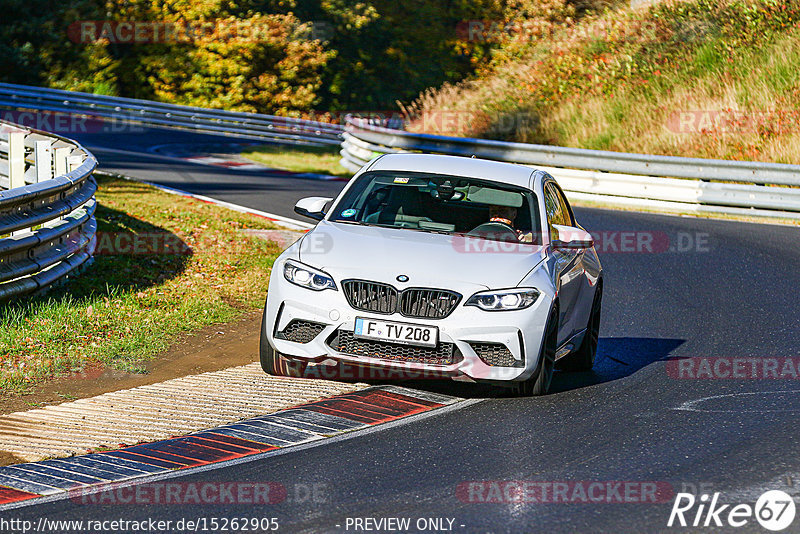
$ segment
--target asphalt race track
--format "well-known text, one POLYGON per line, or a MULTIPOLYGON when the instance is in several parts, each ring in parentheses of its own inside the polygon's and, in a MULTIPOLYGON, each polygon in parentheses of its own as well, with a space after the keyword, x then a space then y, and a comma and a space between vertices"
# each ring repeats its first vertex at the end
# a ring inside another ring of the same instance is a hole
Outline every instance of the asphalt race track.
MULTIPOLYGON (((784 369, 785 357, 800 358, 800 233, 797 228, 583 208, 575 211, 580 224, 603 237, 598 246, 605 271, 605 293, 598 360, 594 373, 556 374, 553 393, 543 398, 514 399, 500 389, 452 383, 418 382, 410 386, 480 400, 418 419, 275 456, 203 472, 189 472, 171 482, 279 482, 289 490, 285 501, 274 505, 166 505, 82 504, 69 499, 13 510, 13 517, 32 519, 166 519, 228 517, 277 517, 281 532, 355 532, 353 518, 410 517, 412 528, 419 518, 452 518, 452 530, 464 532, 668 532, 667 524, 675 492, 720 492, 720 503, 752 503, 767 489, 781 489, 797 497, 800 474, 800 441, 797 436, 800 407, 800 380, 784 369), (462 482, 497 481, 499 488, 511 481, 554 483, 650 483, 665 491, 658 502, 582 502, 574 495, 566 502, 473 502, 491 495, 486 492, 464 493, 462 482), (773 378, 760 379, 763 363, 777 359, 779 365, 773 378), (637 241, 656 245, 636 252, 628 250, 637 241), (712 373, 699 373, 703 361, 718 365, 712 373), (316 499, 297 488, 317 487, 316 499)), ((213 142, 212 136, 151 130, 145 135, 77 136, 100 160, 101 168, 290 217, 292 204, 302 196, 335 194, 344 184, 268 176, 261 172, 238 172, 164 159, 147 153, 149 146, 166 143, 213 142)), ((763 531, 753 518, 737 532, 763 531)))
POLYGON ((242 142, 237 138, 163 129, 147 129, 143 132, 121 133, 67 134, 91 150, 100 162, 100 169, 119 173, 167 186, 288 217, 299 218, 292 209, 297 200, 306 196, 336 196, 345 182, 329 182, 307 179, 289 180, 280 174, 270 175, 261 171, 233 171, 223 168, 182 161, 177 158, 165 157, 153 149, 171 145, 182 147, 188 144, 196 144, 205 148, 209 145, 242 142))

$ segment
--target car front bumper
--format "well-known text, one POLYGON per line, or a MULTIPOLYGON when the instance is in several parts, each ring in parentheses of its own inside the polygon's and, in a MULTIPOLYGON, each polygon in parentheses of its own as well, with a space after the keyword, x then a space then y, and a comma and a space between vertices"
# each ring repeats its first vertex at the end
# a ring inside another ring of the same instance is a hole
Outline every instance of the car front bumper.
POLYGON ((517 381, 529 378, 537 367, 545 325, 548 318, 553 297, 544 291, 530 308, 517 311, 488 312, 473 306, 464 306, 464 301, 471 295, 466 295, 449 316, 442 319, 426 319, 406 317, 398 313, 390 315, 372 313, 351 308, 341 290, 314 291, 291 284, 280 275, 271 278, 263 326, 267 338, 275 350, 289 358, 320 364, 342 362, 363 368, 381 370, 375 377, 388 376, 398 378, 446 378, 469 381, 517 381), (455 358, 449 363, 429 363, 418 357, 398 359, 398 355, 425 351, 406 350, 408 346, 389 344, 384 349, 392 351, 392 357, 370 357, 362 351, 357 354, 336 350, 332 341, 337 339, 337 331, 353 333, 356 317, 438 327, 440 344, 453 343, 455 358), (293 321, 315 324, 320 331, 304 342, 281 339, 282 334, 293 321), (509 363, 513 365, 490 365, 475 352, 481 344, 496 347, 501 343, 511 355, 504 353, 503 364, 509 363))

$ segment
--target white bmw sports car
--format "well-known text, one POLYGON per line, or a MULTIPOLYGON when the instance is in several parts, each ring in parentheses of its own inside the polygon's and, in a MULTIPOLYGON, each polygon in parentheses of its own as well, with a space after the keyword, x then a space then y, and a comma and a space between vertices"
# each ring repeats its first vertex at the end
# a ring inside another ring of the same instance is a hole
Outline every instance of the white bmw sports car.
POLYGON ((548 173, 527 167, 478 159, 436 155, 392 154, 376 158, 357 173, 336 199, 315 197, 299 200, 294 211, 319 221, 316 227, 281 254, 274 264, 262 323, 260 356, 263 369, 273 375, 302 376, 310 365, 342 365, 371 370, 389 370, 389 376, 434 377, 508 385, 519 395, 547 394, 555 368, 586 371, 593 367, 598 340, 603 282, 602 271, 590 234, 578 225, 562 190, 548 173))

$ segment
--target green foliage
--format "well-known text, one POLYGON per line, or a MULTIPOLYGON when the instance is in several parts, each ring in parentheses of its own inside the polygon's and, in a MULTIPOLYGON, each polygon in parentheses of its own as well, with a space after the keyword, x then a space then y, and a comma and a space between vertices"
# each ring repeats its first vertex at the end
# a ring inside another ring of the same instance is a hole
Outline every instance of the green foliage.
MULTIPOLYGON (((86 18, 90 19, 99 18, 100 14, 99 7, 96 0, 73 0, 69 2, 63 2, 56 0, 5 0, 2 5, 2 24, 0 24, 0 79, 10 82, 36 84, 49 84, 65 75, 70 65, 80 60, 85 60, 94 51, 73 43, 67 39, 67 27, 71 22, 86 18)), ((87 74, 85 67, 83 77, 87 74)))
POLYGON ((321 0, 319 11, 310 15, 315 20, 327 21, 333 26, 329 46, 338 53, 329 63, 324 75, 326 91, 320 108, 335 110, 386 110, 395 108, 395 100, 408 101, 424 89, 449 81, 456 81, 471 73, 477 63, 486 56, 490 46, 485 43, 468 42, 460 38, 456 31, 459 22, 479 18, 501 18, 504 12, 490 0, 468 1, 461 0, 449 2, 422 0, 376 0, 354 4, 340 0, 321 0))
POLYGON ((313 110, 394 110, 397 99, 408 101, 425 88, 462 79, 488 58, 495 44, 461 40, 455 30, 459 21, 480 18, 502 19, 507 16, 507 0, 408 0, 366 0, 354 3, 343 0, 238 0, 74 0, 66 3, 53 0, 5 0, 4 24, 0 29, 0 80, 226 109, 297 115, 313 110), (159 22, 178 28, 206 28, 214 24, 216 32, 190 32, 190 38, 163 42, 118 42, 112 37, 90 43, 80 42, 79 21, 117 22, 159 22))

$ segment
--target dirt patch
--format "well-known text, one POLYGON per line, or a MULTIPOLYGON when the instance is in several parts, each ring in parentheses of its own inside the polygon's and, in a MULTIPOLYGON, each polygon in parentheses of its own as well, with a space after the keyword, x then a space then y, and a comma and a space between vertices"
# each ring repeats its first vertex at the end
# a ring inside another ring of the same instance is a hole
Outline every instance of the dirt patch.
MULTIPOLYGON (((236 322, 206 327, 178 342, 146 364, 147 373, 135 374, 97 366, 87 369, 83 372, 66 377, 52 379, 31 389, 29 393, 12 397, 6 396, 0 397, 0 415, 98 395, 109 392, 155 383, 174 378, 237 366, 258 361, 258 344, 261 319, 261 312, 255 310, 236 322)), ((0 466, 5 464, 4 452, 0 451, 0 466)))
POLYGON ((0 450, 0 466, 11 465, 19 463, 23 463, 25 460, 19 457, 12 453, 5 451, 0 450))

